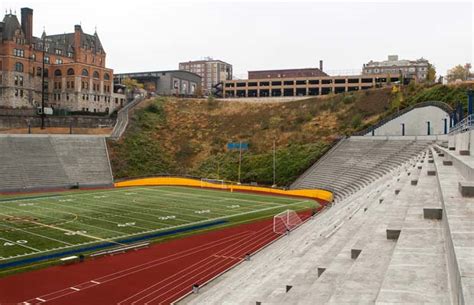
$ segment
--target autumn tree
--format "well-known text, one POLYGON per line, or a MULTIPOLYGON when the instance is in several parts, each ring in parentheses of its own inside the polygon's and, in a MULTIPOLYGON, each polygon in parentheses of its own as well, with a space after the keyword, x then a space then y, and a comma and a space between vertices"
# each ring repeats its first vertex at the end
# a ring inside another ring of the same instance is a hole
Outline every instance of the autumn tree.
POLYGON ((435 82, 436 78, 436 70, 434 65, 430 64, 428 66, 427 81, 430 82, 435 82))
POLYGON ((471 75, 470 68, 471 70, 471 64, 467 62, 464 66, 460 65, 458 65, 449 70, 448 71, 447 76, 448 82, 453 82, 459 80, 464 81, 468 79, 471 75))

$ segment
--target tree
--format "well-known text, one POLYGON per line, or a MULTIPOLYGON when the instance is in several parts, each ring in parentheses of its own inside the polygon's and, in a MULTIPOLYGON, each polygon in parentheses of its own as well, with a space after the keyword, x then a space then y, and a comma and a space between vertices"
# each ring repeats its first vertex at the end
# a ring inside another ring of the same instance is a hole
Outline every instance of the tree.
POLYGON ((464 66, 460 65, 458 65, 449 70, 447 76, 448 82, 454 82, 460 80, 460 81, 464 81, 468 79, 470 77, 471 73, 470 74, 471 64, 467 62, 464 66))
POLYGON ((434 65, 430 64, 428 66, 427 81, 430 82, 435 82, 436 78, 436 70, 434 65))
POLYGON ((129 91, 133 92, 137 89, 143 89, 144 87, 144 85, 140 83, 136 80, 135 79, 125 78, 122 82, 122 83, 126 88, 129 91))

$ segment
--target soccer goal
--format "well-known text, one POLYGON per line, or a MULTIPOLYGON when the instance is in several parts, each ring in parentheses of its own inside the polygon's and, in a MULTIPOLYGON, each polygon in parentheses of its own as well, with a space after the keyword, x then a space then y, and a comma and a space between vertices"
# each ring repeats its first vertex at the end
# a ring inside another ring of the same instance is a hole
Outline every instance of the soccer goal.
POLYGON ((284 234, 296 228, 303 223, 301 219, 295 211, 291 210, 287 210, 285 211, 280 213, 274 216, 273 221, 273 231, 278 234, 284 234))
POLYGON ((217 188, 226 189, 227 187, 224 180, 220 179, 205 178, 201 178, 201 187, 213 187, 217 188))

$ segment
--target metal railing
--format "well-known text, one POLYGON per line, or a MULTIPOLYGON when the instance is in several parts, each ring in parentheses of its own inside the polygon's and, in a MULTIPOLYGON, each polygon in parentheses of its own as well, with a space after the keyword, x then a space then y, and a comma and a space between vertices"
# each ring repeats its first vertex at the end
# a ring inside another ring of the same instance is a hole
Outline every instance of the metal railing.
POLYGON ((110 137, 111 139, 116 140, 120 139, 120 138, 126 129, 126 128, 128 124, 128 120, 129 110, 145 99, 146 98, 140 95, 135 97, 133 101, 124 106, 123 108, 118 111, 116 124, 115 125, 110 137))
POLYGON ((474 129, 474 116, 472 113, 462 120, 452 128, 451 127, 450 134, 454 134, 474 129))

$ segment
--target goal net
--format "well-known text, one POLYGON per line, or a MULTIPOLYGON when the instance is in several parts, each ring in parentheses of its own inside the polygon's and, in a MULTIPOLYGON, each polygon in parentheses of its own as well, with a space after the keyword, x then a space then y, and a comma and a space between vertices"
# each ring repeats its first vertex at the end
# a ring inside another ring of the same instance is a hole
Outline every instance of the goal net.
POLYGON ((201 178, 201 187, 210 187, 226 189, 227 187, 224 180, 220 179, 205 178, 201 178))
POLYGON ((273 221, 273 231, 278 234, 284 234, 288 232, 289 231, 291 231, 303 223, 301 219, 295 211, 291 210, 287 210, 285 211, 280 213, 274 216, 273 221))

